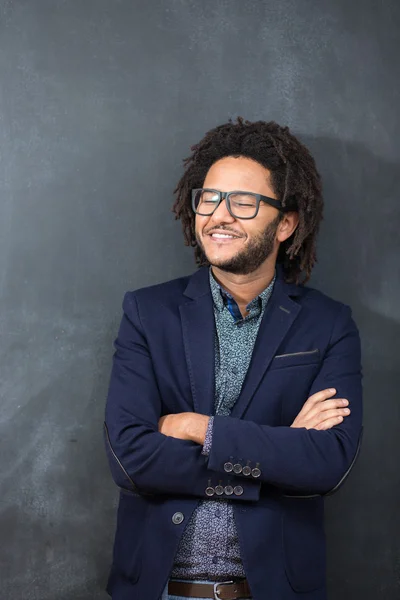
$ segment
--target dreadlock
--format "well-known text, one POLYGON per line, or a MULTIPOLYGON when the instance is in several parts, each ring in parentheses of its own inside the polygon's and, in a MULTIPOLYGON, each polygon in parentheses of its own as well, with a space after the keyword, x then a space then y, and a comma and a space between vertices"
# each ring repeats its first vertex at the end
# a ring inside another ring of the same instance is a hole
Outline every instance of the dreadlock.
MULTIPOLYGON (((251 122, 238 117, 235 123, 230 119, 227 123, 210 130, 199 143, 191 147, 192 155, 183 160, 185 171, 174 191, 177 197, 172 209, 175 214, 175 219, 181 219, 186 246, 195 247, 195 259, 198 266, 210 265, 197 243, 195 233, 195 216, 191 207, 191 190, 202 186, 209 168, 219 159, 229 156, 237 157, 242 156, 255 160, 271 172, 271 186, 284 207, 290 207, 294 201, 299 215, 299 223, 293 234, 280 245, 277 260, 282 266, 286 282, 306 283, 316 262, 316 239, 323 212, 323 204, 321 180, 313 158, 307 148, 295 137, 291 134, 288 127, 283 127, 272 121, 268 122, 263 121, 251 122)), ((284 212, 280 212, 281 219, 284 212)))

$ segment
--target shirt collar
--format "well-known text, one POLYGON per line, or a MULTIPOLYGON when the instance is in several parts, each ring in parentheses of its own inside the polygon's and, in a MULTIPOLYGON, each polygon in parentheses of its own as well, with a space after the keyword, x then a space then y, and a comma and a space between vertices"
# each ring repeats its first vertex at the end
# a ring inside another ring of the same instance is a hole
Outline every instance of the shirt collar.
MULTIPOLYGON (((213 299, 214 305, 219 312, 223 310, 228 298, 233 298, 229 292, 220 286, 213 275, 211 265, 209 268, 209 274, 210 286, 213 299)), ((272 293, 276 277, 276 271, 274 277, 268 286, 256 297, 246 307, 249 312, 255 308, 260 309, 263 311, 272 293)))

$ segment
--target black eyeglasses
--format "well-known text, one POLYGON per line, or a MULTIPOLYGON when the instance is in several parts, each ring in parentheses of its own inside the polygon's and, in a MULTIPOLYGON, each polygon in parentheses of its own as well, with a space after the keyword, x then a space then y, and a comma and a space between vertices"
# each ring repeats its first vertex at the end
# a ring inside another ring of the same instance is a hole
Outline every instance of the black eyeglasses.
POLYGON ((228 210, 232 217, 242 219, 251 219, 257 216, 259 210, 260 200, 274 207, 283 212, 296 210, 293 205, 290 209, 287 205, 283 208, 279 200, 251 192, 239 191, 224 192, 217 190, 205 188, 192 189, 192 208, 195 213, 202 216, 209 216, 213 214, 221 202, 225 199, 228 210))

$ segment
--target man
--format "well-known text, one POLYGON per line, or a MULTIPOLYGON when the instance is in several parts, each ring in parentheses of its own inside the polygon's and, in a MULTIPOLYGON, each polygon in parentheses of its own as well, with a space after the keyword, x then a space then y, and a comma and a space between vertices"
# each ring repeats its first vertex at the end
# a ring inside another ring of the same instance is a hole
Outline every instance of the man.
POLYGON ((362 427, 362 400, 359 335, 348 307, 305 285, 316 261, 316 236, 322 216, 321 183, 312 156, 289 131, 273 122, 249 122, 239 118, 209 131, 185 162, 186 170, 176 189, 175 215, 182 221, 186 244, 194 246, 198 270, 192 275, 125 294, 106 409, 105 436, 111 470, 120 493, 113 561, 107 589, 114 600, 201 598, 272 600, 325 600, 325 546, 323 522, 323 496, 341 485, 355 460, 362 427))

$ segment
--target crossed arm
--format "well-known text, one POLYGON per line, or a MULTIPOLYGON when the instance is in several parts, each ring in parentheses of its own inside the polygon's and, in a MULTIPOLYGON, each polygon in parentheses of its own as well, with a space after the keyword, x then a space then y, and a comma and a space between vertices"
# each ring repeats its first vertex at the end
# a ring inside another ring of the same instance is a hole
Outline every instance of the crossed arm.
MULTIPOLYGON (((336 393, 336 389, 330 388, 316 393, 309 397, 298 415, 291 426, 293 428, 301 428, 321 430, 328 430, 342 422, 345 417, 349 415, 351 411, 348 407, 348 400, 341 398, 331 399, 336 393)), ((158 423, 158 430, 165 435, 179 439, 190 440, 204 446, 208 429, 212 432, 213 418, 193 412, 184 412, 182 413, 173 414, 162 416, 158 423)))
MULTIPOLYGON (((106 410, 106 422, 109 440, 108 448, 111 470, 117 484, 124 488, 131 481, 143 492, 159 494, 185 494, 202 498, 211 478, 225 477, 224 465, 229 457, 243 456, 260 465, 261 475, 258 481, 245 480, 246 489, 242 499, 255 500, 259 497, 260 480, 287 489, 317 493, 324 493, 336 485, 348 468, 355 454, 362 423, 360 348, 358 333, 347 307, 343 307, 337 317, 324 361, 311 389, 312 396, 334 385, 338 395, 349 400, 352 413, 330 428, 307 428, 307 419, 297 419, 292 427, 272 427, 230 417, 214 416, 213 440, 209 456, 205 457, 201 451, 210 417, 193 413, 183 413, 161 417, 161 399, 156 383, 151 359, 137 309, 136 300, 133 294, 126 294, 124 301, 124 313, 117 339, 106 410)), ((232 486, 245 481, 239 475, 230 478, 232 486)))

